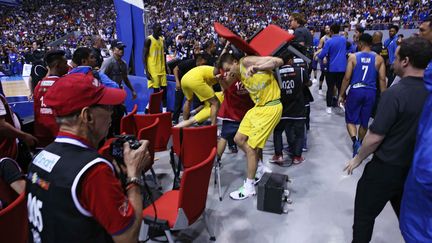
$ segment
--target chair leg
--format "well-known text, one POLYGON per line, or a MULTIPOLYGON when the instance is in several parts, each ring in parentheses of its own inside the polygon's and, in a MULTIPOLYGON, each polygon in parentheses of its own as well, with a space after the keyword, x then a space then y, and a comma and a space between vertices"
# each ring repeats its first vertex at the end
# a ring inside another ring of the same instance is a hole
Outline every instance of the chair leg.
POLYGON ((166 230, 164 231, 166 236, 169 243, 174 243, 174 240, 170 230, 166 230))
POLYGON ((217 166, 217 170, 218 184, 218 188, 219 200, 222 201, 221 186, 221 180, 220 175, 221 171, 220 162, 218 162, 217 166))
POLYGON ((210 227, 208 219, 208 215, 206 211, 207 210, 204 210, 203 215, 204 223, 208 232, 210 236, 210 241, 216 241, 216 239, 215 234, 212 227, 210 227))
POLYGON ((158 179, 157 180, 157 176, 153 168, 150 169, 153 179, 154 183, 156 184, 159 190, 162 190, 162 187, 158 179))
POLYGON ((149 225, 145 224, 143 220, 143 222, 141 224, 139 235, 139 241, 146 241, 148 237, 149 225))

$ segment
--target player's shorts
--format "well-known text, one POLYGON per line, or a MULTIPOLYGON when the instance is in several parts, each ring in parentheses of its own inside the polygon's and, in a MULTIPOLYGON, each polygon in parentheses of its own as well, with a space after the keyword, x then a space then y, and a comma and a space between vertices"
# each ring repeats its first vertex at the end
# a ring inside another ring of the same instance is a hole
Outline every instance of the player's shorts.
POLYGON ((184 79, 183 78, 181 84, 182 90, 187 100, 192 100, 194 93, 198 98, 201 102, 202 102, 211 98, 215 95, 215 93, 212 87, 207 84, 204 80, 184 79))
MULTIPOLYGON (((204 106, 194 117, 197 123, 201 123, 205 121, 210 117, 211 111, 211 105, 208 101, 204 101, 204 106)), ((221 92, 216 92, 215 95, 218 99, 220 103, 222 103, 224 99, 223 93, 221 92)))
POLYGON ((312 69, 315 70, 317 69, 318 61, 314 59, 312 59, 311 66, 312 69))
POLYGON ((347 96, 345 107, 345 119, 346 123, 352 124, 359 125, 365 128, 368 128, 369 119, 371 116, 373 108, 375 103, 376 95, 376 90, 369 88, 351 88, 347 96))
POLYGON ((227 120, 223 120, 221 132, 221 137, 228 141, 233 139, 239 128, 240 124, 240 122, 227 120))
POLYGON ((148 80, 148 88, 155 88, 166 87, 167 85, 167 80, 166 75, 152 75, 152 80, 148 80))
POLYGON ((245 115, 239 127, 238 132, 249 137, 247 142, 250 147, 254 149, 258 147, 263 149, 268 138, 272 133, 274 129, 279 122, 282 114, 282 105, 279 100, 275 100, 268 103, 264 106, 256 106, 250 109, 245 115))

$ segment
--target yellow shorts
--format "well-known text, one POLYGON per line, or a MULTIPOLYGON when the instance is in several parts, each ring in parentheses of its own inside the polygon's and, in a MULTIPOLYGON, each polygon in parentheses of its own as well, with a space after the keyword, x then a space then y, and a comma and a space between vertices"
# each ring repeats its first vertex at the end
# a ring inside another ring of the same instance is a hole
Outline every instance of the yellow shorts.
MULTIPOLYGON (((201 123, 205 121, 210 117, 211 111, 211 106, 209 102, 208 101, 204 101, 204 106, 194 117, 197 123, 201 123)), ((222 103, 224 99, 223 92, 216 92, 215 95, 218 99, 220 103, 222 103)))
POLYGON ((152 80, 148 80, 148 88, 158 88, 167 86, 167 80, 166 75, 152 75, 152 80))
POLYGON ((187 100, 192 100, 194 94, 198 97, 201 102, 202 102, 211 98, 216 95, 212 87, 207 84, 204 80, 184 79, 183 78, 181 84, 182 90, 187 100))
POLYGON ((247 142, 250 147, 254 149, 258 147, 263 149, 268 138, 271 134, 276 126, 279 122, 282 114, 282 103, 273 105, 261 106, 254 107, 247 112, 241 122, 239 127, 238 132, 244 135, 249 136, 247 142))

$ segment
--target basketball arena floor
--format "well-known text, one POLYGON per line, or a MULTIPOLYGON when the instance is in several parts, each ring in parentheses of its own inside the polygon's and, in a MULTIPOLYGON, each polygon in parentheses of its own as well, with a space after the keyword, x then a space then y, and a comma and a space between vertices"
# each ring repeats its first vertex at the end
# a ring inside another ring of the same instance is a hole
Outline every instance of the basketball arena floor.
MULTIPOLYGON (((293 203, 288 206, 289 210, 287 214, 274 214, 257 210, 257 197, 250 198, 240 201, 231 200, 228 196, 230 192, 237 189, 242 184, 246 174, 246 159, 244 153, 240 151, 236 154, 224 154, 222 160, 221 179, 223 202, 218 201, 218 189, 214 185, 213 172, 210 181, 207 204, 207 211, 209 215, 209 221, 215 232, 217 242, 254 242, 265 243, 269 242, 312 243, 347 243, 352 241, 352 229, 356 184, 364 169, 365 162, 355 170, 353 175, 349 176, 343 172, 344 166, 352 156, 351 141, 346 132, 343 113, 327 114, 325 110, 325 96, 318 95, 318 83, 310 87, 316 101, 311 104, 311 128, 308 135, 308 144, 309 150, 302 155, 307 159, 304 163, 285 168, 268 163, 268 159, 273 155, 272 135, 264 148, 264 161, 274 172, 287 174, 293 182, 288 185, 293 203)), ((376 220, 372 239, 372 243, 402 243, 403 239, 399 230, 397 219, 389 203, 376 220)), ((203 220, 199 220, 188 229, 176 234, 178 242, 209 242, 209 236, 205 228, 203 220)), ((169 152, 156 153, 159 159, 154 166, 165 191, 170 189, 172 185, 172 170, 169 164, 169 152)), ((327 88, 324 83, 323 92, 327 88)))

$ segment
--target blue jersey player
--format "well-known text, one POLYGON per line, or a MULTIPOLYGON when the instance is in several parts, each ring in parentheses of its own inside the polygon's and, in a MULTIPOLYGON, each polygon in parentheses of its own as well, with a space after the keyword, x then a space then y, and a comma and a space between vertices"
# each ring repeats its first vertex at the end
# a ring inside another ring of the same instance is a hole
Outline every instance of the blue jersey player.
POLYGON ((348 132, 353 142, 353 156, 355 156, 367 131, 369 121, 375 101, 377 85, 377 81, 379 80, 380 89, 382 93, 386 88, 385 64, 383 58, 375 52, 371 51, 372 41, 372 36, 368 34, 364 34, 360 36, 358 47, 360 51, 350 55, 347 65, 346 71, 341 88, 339 102, 340 105, 345 105, 345 118, 348 132), (351 87, 347 96, 346 92, 349 85, 351 87), (357 131, 357 125, 359 125, 358 134, 357 131))

